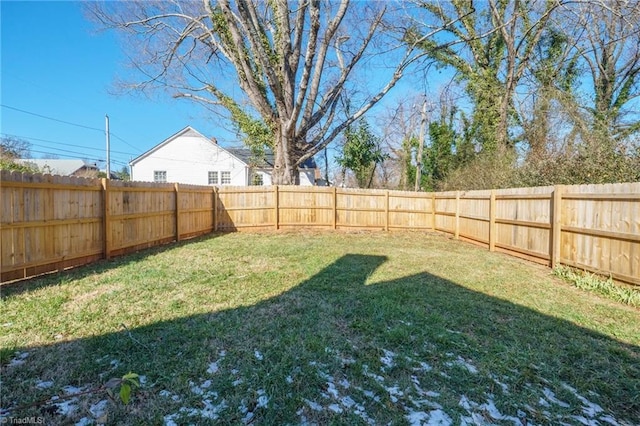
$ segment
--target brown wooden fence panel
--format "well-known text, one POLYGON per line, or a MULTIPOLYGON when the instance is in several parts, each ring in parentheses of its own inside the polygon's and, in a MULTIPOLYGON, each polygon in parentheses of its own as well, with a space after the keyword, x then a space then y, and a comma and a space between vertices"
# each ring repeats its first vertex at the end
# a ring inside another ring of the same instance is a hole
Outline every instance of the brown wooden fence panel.
POLYGON ((217 229, 221 231, 230 231, 248 229, 252 230, 267 229, 274 229, 276 226, 276 187, 260 186, 254 186, 250 187, 221 187, 218 192, 217 213, 216 211, 217 223, 217 229))
POLYGON ((212 187, 207 187, 179 184, 177 188, 179 218, 178 222, 179 230, 179 239, 188 238, 213 232, 214 228, 214 197, 216 196, 212 187))
POLYGON ((594 271, 640 285, 640 183, 623 183, 619 184, 567 186, 562 189, 562 225, 560 263, 594 271))
POLYGON ((102 257, 102 205, 100 181, 96 179, 81 179, 37 174, 33 175, 1 171, 0 179, 2 206, 1 214, 0 239, 1 281, 7 281, 89 263, 102 257))
POLYGON ((332 228, 333 218, 334 217, 333 194, 332 188, 324 187, 316 187, 310 191, 308 187, 292 186, 281 186, 278 190, 278 226, 280 229, 313 227, 314 228, 324 228, 328 229, 332 228))
POLYGON ((518 188, 495 190, 495 204, 496 208, 495 217, 496 228, 495 241, 496 250, 544 264, 550 264, 551 230, 551 203, 553 187, 537 187, 533 188, 518 188))
POLYGON ((386 226, 385 220, 386 204, 386 191, 376 190, 346 189, 337 189, 336 212, 336 227, 339 229, 363 229, 384 230, 386 226))
POLYGON ((461 192, 459 195, 459 208, 458 219, 459 229, 458 234, 460 238, 480 245, 485 247, 489 247, 490 217, 490 202, 491 190, 485 190, 483 191, 477 191, 461 192))
POLYGON ((435 230, 451 234, 455 234, 456 230, 456 191, 450 191, 446 192, 435 193, 435 230))
POLYGON ((430 194, 426 193, 416 193, 401 191, 389 191, 388 212, 388 229, 392 230, 395 229, 419 229, 421 230, 432 229, 431 219, 432 213, 432 198, 430 194))
POLYGON ((176 239, 176 217, 175 213, 176 197, 174 184, 165 184, 134 182, 110 181, 108 192, 109 199, 108 203, 109 207, 108 215, 110 223, 110 255, 118 255, 170 242, 176 239))

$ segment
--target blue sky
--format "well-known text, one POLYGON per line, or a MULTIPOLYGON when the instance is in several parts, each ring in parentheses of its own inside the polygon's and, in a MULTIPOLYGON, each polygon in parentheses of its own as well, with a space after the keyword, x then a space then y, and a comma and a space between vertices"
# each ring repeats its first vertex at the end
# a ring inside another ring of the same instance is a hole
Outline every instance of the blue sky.
POLYGON ((131 159, 190 124, 207 136, 215 136, 224 144, 237 144, 232 133, 216 128, 204 109, 190 103, 159 96, 155 100, 138 95, 113 95, 115 77, 127 72, 125 59, 114 33, 97 32, 94 25, 83 16, 80 2, 52 2, 8 1, 2 0, 0 4, 1 28, 1 91, 0 130, 3 135, 15 135, 31 141, 32 155, 37 158, 50 157, 49 152, 63 158, 106 159, 105 126, 105 113, 110 116, 112 170, 119 170, 131 159), (32 113, 97 129, 92 130, 50 120, 15 110, 11 107, 32 113))

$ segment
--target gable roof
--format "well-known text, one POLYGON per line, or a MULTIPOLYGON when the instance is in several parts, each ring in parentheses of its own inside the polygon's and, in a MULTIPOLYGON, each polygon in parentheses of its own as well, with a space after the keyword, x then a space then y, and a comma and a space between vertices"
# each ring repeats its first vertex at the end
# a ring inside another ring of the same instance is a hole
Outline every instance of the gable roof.
MULTIPOLYGON (((275 163, 275 154, 270 150, 266 148, 262 161, 256 161, 257 159, 249 148, 228 148, 227 151, 248 165, 252 165, 263 168, 272 168, 275 163)), ((305 162, 298 167, 302 169, 312 168, 316 168, 316 164, 313 158, 305 160, 305 162)))
POLYGON ((79 170, 84 168, 99 171, 97 164, 81 159, 21 159, 18 161, 24 164, 35 165, 41 172, 64 176, 68 176, 73 174, 79 170))
POLYGON ((129 163, 132 167, 136 163, 143 159, 147 157, 162 147, 168 144, 180 136, 184 136, 199 137, 208 141, 213 144, 217 144, 216 142, 206 137, 190 126, 187 126, 171 136, 142 154, 130 161, 129 163))
POLYGON ((274 156, 272 152, 265 152, 262 159, 257 158, 249 148, 227 148, 226 150, 246 164, 249 165, 254 165, 260 167, 266 167, 268 168, 273 167, 274 161, 274 156))
MULTIPOLYGON (((262 168, 272 168, 275 161, 274 153, 270 150, 265 150, 264 156, 261 161, 257 161, 251 149, 247 148, 224 148, 220 146, 215 142, 200 133, 190 126, 188 126, 163 141, 149 150, 132 160, 128 163, 133 166, 134 164, 147 157, 160 148, 164 146, 181 136, 186 136, 199 137, 217 146, 221 149, 227 152, 248 166, 250 165, 262 168)), ((300 167, 304 169, 311 168, 316 168, 315 161, 311 158, 305 161, 300 167)))

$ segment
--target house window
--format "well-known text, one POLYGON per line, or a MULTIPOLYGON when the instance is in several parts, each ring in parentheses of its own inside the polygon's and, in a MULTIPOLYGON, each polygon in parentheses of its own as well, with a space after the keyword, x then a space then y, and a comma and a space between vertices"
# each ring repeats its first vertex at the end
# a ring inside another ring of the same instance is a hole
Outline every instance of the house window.
POLYGON ((222 171, 220 180, 222 185, 227 185, 231 184, 231 175, 229 171, 222 171))
POLYGON ((263 175, 258 173, 254 173, 252 177, 251 184, 252 185, 260 186, 264 185, 263 175))
POLYGON ((209 171, 208 174, 208 184, 211 185, 217 185, 219 184, 218 177, 218 172, 216 171, 209 171))
POLYGON ((167 181, 167 172, 165 171, 154 171, 154 182, 159 183, 166 183, 167 181))

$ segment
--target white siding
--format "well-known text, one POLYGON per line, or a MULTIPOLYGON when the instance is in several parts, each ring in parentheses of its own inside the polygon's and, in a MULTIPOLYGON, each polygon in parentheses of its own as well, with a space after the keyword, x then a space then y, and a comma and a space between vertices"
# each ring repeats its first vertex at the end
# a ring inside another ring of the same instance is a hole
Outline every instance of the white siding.
POLYGON ((144 158, 132 165, 132 180, 154 182, 154 171, 167 171, 167 182, 201 185, 208 185, 208 176, 210 171, 230 172, 231 180, 230 185, 246 186, 248 172, 245 164, 214 143, 202 137, 193 134, 189 135, 181 135, 161 146, 144 158))
POLYGON ((269 171, 263 170, 256 170, 255 173, 261 175, 262 175, 263 181, 263 186, 268 186, 272 185, 271 175, 269 171))
MULTIPOLYGON (((311 186, 315 185, 315 169, 300 169, 299 172, 300 186, 311 186)), ((263 179, 263 185, 268 186, 272 185, 272 180, 270 171, 266 170, 256 170, 255 173, 262 175, 263 179)))
POLYGON ((311 186, 315 185, 315 169, 301 169, 299 172, 299 182, 300 186, 311 186))

